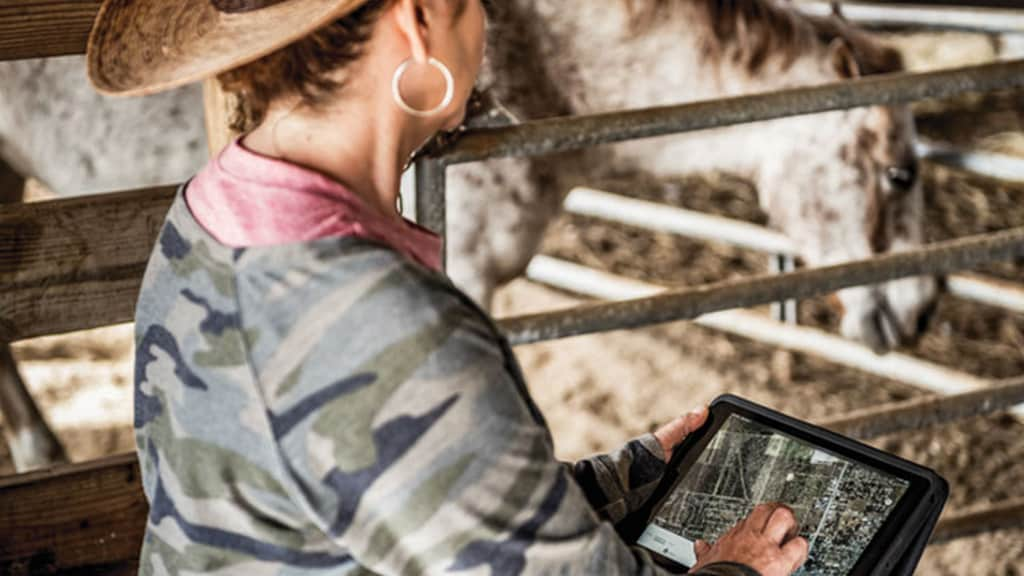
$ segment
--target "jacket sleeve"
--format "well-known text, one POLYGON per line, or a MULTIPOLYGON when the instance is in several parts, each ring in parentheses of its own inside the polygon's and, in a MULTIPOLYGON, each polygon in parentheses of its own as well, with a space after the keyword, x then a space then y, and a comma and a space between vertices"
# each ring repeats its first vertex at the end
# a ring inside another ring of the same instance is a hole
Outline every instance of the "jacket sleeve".
POLYGON ((591 506, 601 518, 614 523, 619 522, 646 502, 663 476, 666 468, 663 449, 653 434, 646 434, 633 440, 614 452, 589 457, 570 466, 572 474, 591 506))
MULTIPOLYGON (((323 327, 315 344, 307 338, 308 358, 284 379, 288 389, 266 391, 280 405, 279 445, 311 522, 362 566, 377 574, 663 574, 646 552, 622 541, 611 524, 602 520, 566 467, 554 458, 550 435, 524 388, 516 366, 489 320, 462 300, 442 290, 396 288, 378 284, 343 313, 334 310, 314 320, 323 327)), ((723 565, 700 574, 720 576, 750 576, 743 568, 723 565)), ((611 499, 626 498, 616 492, 611 499)))

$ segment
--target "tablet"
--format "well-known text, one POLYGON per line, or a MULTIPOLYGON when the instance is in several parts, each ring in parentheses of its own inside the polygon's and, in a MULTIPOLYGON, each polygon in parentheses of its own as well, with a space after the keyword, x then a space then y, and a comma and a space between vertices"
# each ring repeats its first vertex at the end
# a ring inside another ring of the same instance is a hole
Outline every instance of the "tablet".
POLYGON ((945 482, 932 471, 847 438, 733 396, 722 396, 711 404, 708 422, 676 449, 665 477, 645 506, 621 524, 623 535, 647 550, 665 566, 681 571, 695 565, 694 542, 698 539, 714 542, 760 503, 781 502, 792 508, 800 524, 800 533, 809 543, 808 560, 796 575, 849 576, 891 573, 908 558, 919 558, 908 549, 926 544, 921 531, 930 531, 945 499, 945 482))

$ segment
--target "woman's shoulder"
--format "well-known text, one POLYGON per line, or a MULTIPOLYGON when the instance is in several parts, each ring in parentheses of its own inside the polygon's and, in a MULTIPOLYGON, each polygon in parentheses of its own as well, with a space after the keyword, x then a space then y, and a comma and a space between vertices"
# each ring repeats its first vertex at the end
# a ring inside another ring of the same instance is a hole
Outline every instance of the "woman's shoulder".
POLYGON ((264 334, 259 340, 271 347, 274 342, 297 339, 288 334, 308 333, 317 339, 330 335, 342 338, 352 346, 385 347, 420 335, 424 341, 435 339, 430 335, 457 329, 473 333, 484 340, 493 340, 499 337, 489 318, 445 277, 414 262, 385 246, 357 238, 340 238, 309 243, 283 250, 240 256, 237 272, 239 300, 243 321, 264 334))
POLYGON ((237 276, 241 320, 248 344, 249 360, 266 394, 283 402, 317 395, 341 378, 345 383, 362 382, 361 376, 372 375, 373 387, 385 398, 406 382, 445 381, 463 391, 489 385, 486 381, 471 382, 459 376, 472 366, 477 370, 509 370, 513 363, 492 320, 443 277, 384 247, 364 242, 341 242, 332 246, 319 246, 315 252, 295 252, 292 258, 275 262, 242 262, 237 276))
POLYGON ((467 304, 463 295, 445 276, 426 268, 383 244, 359 237, 337 237, 276 247, 272 250, 256 249, 243 252, 237 259, 237 274, 241 283, 264 303, 287 302, 306 307, 325 298, 332 302, 351 302, 375 298, 385 299, 395 312, 407 307, 426 307, 433 308, 467 304))

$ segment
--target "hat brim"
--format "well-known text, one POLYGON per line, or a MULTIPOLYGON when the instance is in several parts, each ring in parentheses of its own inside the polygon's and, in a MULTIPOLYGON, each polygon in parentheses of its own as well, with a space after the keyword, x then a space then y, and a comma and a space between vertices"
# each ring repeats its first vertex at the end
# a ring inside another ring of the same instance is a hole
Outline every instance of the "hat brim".
POLYGON ((368 0, 289 0, 244 13, 221 13, 207 0, 107 0, 99 11, 89 39, 87 57, 89 79, 98 91, 105 94, 126 96, 151 94, 207 78, 259 59, 354 11, 368 0))

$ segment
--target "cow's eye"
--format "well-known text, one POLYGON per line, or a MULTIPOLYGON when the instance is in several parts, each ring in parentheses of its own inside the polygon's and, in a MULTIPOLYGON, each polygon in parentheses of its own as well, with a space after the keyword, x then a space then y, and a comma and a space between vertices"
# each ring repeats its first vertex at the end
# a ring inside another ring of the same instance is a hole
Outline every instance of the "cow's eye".
POLYGON ((910 191, 916 183, 918 175, 916 165, 906 165, 904 166, 891 166, 886 169, 886 176, 890 184, 894 190, 903 192, 910 191))

